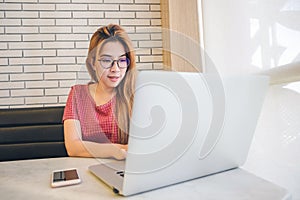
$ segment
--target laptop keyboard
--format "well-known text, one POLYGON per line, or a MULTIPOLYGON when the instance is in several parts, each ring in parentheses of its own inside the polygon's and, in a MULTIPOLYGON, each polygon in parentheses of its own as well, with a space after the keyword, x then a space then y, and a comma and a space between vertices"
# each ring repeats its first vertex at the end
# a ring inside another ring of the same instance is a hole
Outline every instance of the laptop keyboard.
POLYGON ((115 173, 122 177, 124 177, 124 173, 126 172, 123 171, 118 171, 115 173))

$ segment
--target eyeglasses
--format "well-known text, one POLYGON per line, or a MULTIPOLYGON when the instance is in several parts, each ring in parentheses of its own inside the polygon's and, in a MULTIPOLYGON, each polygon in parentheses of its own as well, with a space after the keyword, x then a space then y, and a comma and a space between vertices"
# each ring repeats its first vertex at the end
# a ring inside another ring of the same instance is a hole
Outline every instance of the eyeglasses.
POLYGON ((104 69, 108 69, 112 67, 116 61, 118 66, 121 69, 127 68, 130 64, 130 59, 126 57, 127 58, 121 58, 117 60, 114 60, 110 58, 102 58, 99 60, 100 64, 104 69))

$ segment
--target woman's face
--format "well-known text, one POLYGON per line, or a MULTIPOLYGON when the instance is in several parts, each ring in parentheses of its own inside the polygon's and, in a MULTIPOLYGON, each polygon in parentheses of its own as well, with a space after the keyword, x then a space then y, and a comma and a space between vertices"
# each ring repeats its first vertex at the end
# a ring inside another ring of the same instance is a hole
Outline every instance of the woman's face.
POLYGON ((96 67, 96 71, 99 82, 101 84, 104 89, 113 89, 117 87, 123 79, 125 76, 127 69, 127 62, 126 53, 124 48, 122 44, 118 41, 112 41, 104 44, 101 49, 97 57, 96 67), (118 65, 119 62, 120 68, 118 65))

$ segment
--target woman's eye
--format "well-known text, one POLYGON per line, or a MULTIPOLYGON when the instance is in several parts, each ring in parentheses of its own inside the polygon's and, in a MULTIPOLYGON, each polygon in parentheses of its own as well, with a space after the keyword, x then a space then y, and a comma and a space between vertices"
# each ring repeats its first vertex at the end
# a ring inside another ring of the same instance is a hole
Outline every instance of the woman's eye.
POLYGON ((127 63, 127 59, 125 58, 121 58, 120 60, 119 58, 119 62, 123 63, 127 63))
POLYGON ((102 62, 107 63, 111 63, 111 59, 101 59, 102 62))

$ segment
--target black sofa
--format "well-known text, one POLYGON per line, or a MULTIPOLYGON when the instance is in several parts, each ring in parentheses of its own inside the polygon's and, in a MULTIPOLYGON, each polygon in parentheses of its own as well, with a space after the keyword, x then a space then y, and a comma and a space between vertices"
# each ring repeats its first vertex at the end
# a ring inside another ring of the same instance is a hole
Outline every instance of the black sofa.
POLYGON ((6 109, 0 109, 0 161, 6 161, 28 159, 60 157, 68 156, 64 144, 64 133, 63 129, 62 118, 64 107, 43 107, 41 108, 28 108, 6 109))

